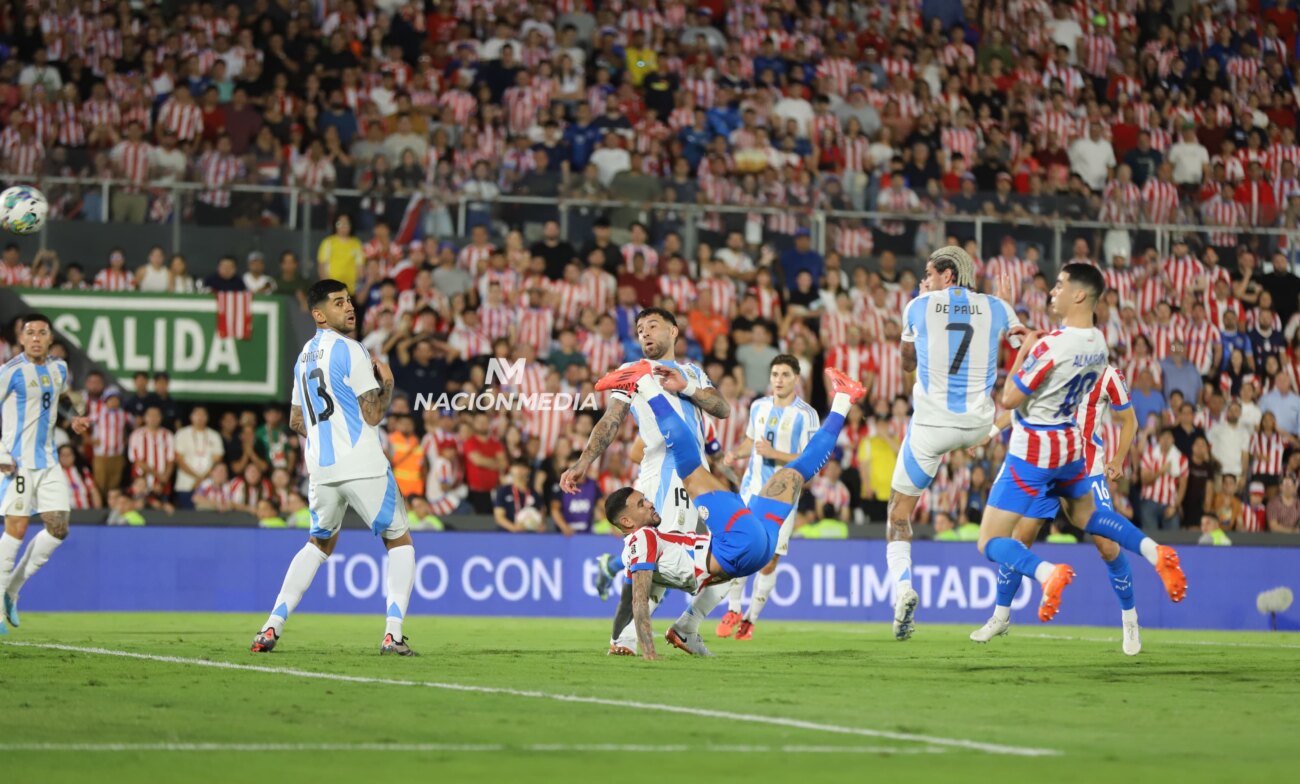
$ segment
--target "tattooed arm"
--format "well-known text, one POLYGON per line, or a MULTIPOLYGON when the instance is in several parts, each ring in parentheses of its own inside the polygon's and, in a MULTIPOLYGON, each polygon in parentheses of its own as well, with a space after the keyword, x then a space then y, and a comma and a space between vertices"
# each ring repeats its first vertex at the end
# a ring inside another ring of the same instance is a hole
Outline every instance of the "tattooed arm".
POLYGON ((650 570, 639 570, 633 574, 633 594, 632 605, 633 617, 638 643, 638 648, 644 659, 653 660, 658 658, 655 652, 649 604, 649 597, 651 592, 654 572, 650 570))
POLYGON ((586 446, 577 461, 561 476, 560 485, 564 492, 573 493, 577 491, 578 484, 586 474, 590 467, 604 452, 615 439, 630 406, 629 402, 618 398, 611 398, 605 414, 593 429, 586 446))
POLYGON ((386 363, 375 361, 373 365, 379 375, 380 387, 364 393, 358 398, 361 408, 364 421, 369 425, 375 426, 383 419, 391 402, 394 388, 394 382, 391 369, 386 363))
POLYGON ((303 437, 307 437, 307 431, 302 412, 302 408, 297 405, 292 405, 289 421, 289 429, 303 437))
POLYGON ((665 391, 689 397, 693 403, 703 411, 719 419, 727 419, 732 411, 730 405, 716 388, 701 386, 691 389, 690 387, 693 382, 689 382, 681 371, 659 365, 654 371, 660 383, 665 391))

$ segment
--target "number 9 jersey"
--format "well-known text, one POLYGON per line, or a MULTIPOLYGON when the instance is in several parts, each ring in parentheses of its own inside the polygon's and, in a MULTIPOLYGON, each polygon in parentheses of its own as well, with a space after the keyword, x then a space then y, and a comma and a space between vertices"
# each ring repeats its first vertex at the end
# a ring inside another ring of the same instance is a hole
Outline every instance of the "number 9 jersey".
POLYGON ((1011 306, 999 298, 957 287, 922 294, 911 301, 905 310, 902 341, 914 343, 917 357, 916 383, 913 390, 914 422, 919 425, 961 429, 990 428, 996 415, 991 395, 997 377, 999 348, 1006 331, 1021 325, 1011 306))
POLYGON ((368 353, 358 342, 329 329, 318 329, 315 336, 304 347, 294 366, 293 404, 300 407, 307 434, 305 451, 309 476, 314 483, 332 483, 384 475, 390 469, 376 427, 365 423, 358 400, 363 394, 379 388, 368 353))

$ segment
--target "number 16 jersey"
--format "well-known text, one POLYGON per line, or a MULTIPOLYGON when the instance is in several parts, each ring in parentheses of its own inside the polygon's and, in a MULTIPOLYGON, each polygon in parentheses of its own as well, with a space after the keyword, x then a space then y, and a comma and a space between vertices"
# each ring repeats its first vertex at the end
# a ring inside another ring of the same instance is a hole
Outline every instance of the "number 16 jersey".
POLYGON ((957 287, 922 294, 911 301, 905 310, 902 341, 914 343, 917 357, 916 383, 913 390, 914 424, 935 427, 970 429, 991 427, 996 413, 991 395, 997 376, 999 347, 1006 331, 1021 325, 1011 306, 999 298, 957 287))
POLYGON ((1056 468, 1085 456, 1082 434, 1076 424, 1077 413, 1107 369, 1109 349, 1100 331, 1094 328, 1063 327, 1042 337, 1025 358, 1019 373, 1010 380, 1028 397, 1013 415, 1013 430, 1008 453, 1041 468, 1056 468))
POLYGON ((369 356, 361 344, 330 329, 318 329, 314 337, 304 347, 294 365, 293 404, 301 407, 303 422, 307 432, 305 452, 309 476, 313 482, 329 484, 383 475, 390 469, 376 427, 365 423, 358 399, 365 393, 379 388, 369 356))

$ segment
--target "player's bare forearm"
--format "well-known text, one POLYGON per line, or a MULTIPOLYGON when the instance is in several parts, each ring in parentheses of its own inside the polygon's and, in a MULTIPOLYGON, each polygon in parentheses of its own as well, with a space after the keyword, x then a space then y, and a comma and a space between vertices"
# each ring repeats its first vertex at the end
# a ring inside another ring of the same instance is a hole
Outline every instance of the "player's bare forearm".
POLYGON ((716 388, 700 387, 691 397, 692 402, 702 410, 718 419, 727 419, 731 412, 731 406, 716 388))
POLYGON ((301 407, 297 405, 292 405, 289 421, 289 429, 303 437, 307 437, 307 431, 303 417, 301 407))
POLYGON ((901 353, 902 369, 907 373, 913 373, 917 368, 918 364, 915 344, 911 342, 903 341, 900 347, 901 353))
POLYGON ((383 419, 391 402, 393 391, 393 382, 386 380, 380 388, 371 390, 358 397, 364 419, 368 425, 375 426, 383 419))
POLYGON ((652 588, 653 570, 638 570, 633 576, 633 596, 632 609, 639 650, 645 659, 656 659, 649 605, 649 596, 652 588))
POLYGON ((618 431, 629 409, 629 404, 623 400, 613 399, 602 418, 594 427, 587 443, 579 459, 581 465, 588 466, 601 457, 617 436, 618 431))

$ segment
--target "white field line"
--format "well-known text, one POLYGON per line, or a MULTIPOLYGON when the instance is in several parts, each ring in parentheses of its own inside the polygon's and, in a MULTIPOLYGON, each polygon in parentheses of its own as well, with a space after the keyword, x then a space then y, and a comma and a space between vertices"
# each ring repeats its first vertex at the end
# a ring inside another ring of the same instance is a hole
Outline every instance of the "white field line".
POLYGON ((736 721, 843 735, 849 735, 962 749, 992 754, 1032 757, 1057 756, 1063 752, 1052 749, 1014 746, 959 739, 819 723, 786 717, 761 715, 656 703, 648 703, 586 696, 558 694, 539 691, 427 681, 400 680, 241 664, 228 662, 147 654, 103 648, 73 646, 60 644, 7 641, 3 645, 133 659, 138 660, 341 682, 431 688, 452 691, 500 695, 694 716, 704 718, 736 721))
MULTIPOLYGON (((1153 644, 1158 646, 1169 645, 1263 649, 1300 650, 1300 645, 1280 643, 1275 644, 1226 641, 1198 640, 1149 640, 1153 644)), ((1056 640, 1109 643, 1120 643, 1121 639, 1117 637, 1086 637, 1040 633, 1031 634, 1016 634, 1010 635, 1030 638, 1056 640)))
POLYGON ((818 746, 796 745, 697 745, 672 744, 658 745, 636 744, 530 744, 515 746, 507 744, 385 743, 295 743, 162 742, 154 743, 0 743, 0 753, 31 752, 124 753, 162 752, 209 753, 357 752, 416 753, 652 753, 714 752, 719 753, 844 754, 917 755, 946 753, 949 749, 933 746, 818 746))

